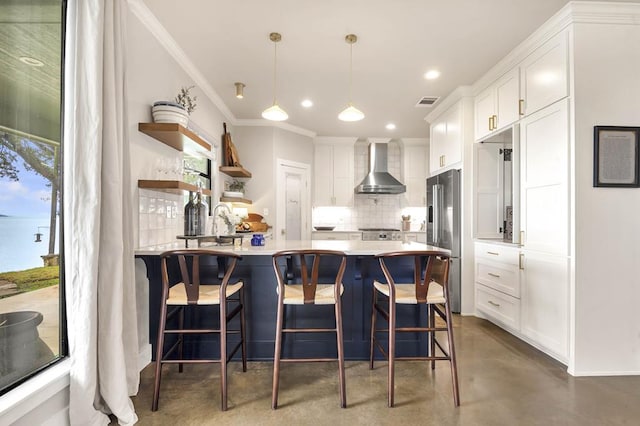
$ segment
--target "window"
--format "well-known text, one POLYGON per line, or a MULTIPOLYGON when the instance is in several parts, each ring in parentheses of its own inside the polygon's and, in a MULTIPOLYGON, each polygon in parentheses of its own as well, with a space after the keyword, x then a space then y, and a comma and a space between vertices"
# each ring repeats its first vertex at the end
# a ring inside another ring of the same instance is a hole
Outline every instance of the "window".
POLYGON ((8 0, 0 3, 0 123, 0 395, 66 355, 62 262, 61 177, 62 151, 61 125, 64 0, 8 0))

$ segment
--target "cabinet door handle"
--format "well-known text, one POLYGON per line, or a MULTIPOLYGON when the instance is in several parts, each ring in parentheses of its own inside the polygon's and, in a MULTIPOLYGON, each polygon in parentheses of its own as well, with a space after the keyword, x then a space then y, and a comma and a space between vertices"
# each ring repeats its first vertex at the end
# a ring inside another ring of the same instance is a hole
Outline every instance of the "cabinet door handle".
POLYGON ((500 275, 492 273, 488 272, 490 273, 487 273, 488 275, 496 278, 500 278, 500 275))
POLYGON ((519 244, 521 245, 525 245, 524 244, 525 231, 523 230, 521 231, 520 232, 520 240, 519 244))
POLYGON ((492 302, 494 301, 489 300, 488 303, 493 306, 496 307, 500 307, 500 304, 498 303, 492 302))
POLYGON ((497 128, 497 116, 495 115, 493 115, 493 130, 496 130, 497 128))
POLYGON ((492 122, 493 120, 493 116, 489 116, 488 121, 488 129, 489 131, 493 130, 493 126, 492 122))
POLYGON ((487 254, 498 256, 499 254, 500 253, 496 252, 487 251, 487 254))
POLYGON ((519 105, 518 107, 519 111, 519 115, 524 115, 524 99, 520 99, 519 101, 519 105))
POLYGON ((519 268, 520 270, 524 270, 524 253, 520 253, 519 256, 519 268))

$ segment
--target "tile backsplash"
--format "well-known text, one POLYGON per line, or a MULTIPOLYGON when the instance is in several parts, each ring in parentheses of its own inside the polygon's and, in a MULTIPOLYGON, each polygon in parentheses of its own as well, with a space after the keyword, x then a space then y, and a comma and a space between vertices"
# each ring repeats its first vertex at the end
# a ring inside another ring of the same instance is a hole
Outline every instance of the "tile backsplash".
POLYGON ((139 203, 138 215, 139 221, 139 235, 138 246, 143 247, 173 242, 176 240, 176 235, 183 235, 183 215, 184 199, 183 195, 143 189, 139 189, 139 195, 138 199, 139 203))

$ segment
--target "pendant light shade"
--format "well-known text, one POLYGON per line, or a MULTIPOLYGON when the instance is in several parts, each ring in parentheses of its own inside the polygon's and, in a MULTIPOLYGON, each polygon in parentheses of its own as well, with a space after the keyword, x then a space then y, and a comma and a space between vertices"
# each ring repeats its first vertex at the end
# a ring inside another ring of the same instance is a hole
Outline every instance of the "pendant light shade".
POLYGON ((352 67, 353 57, 352 52, 353 48, 353 44, 357 42, 357 36, 354 34, 349 34, 345 36, 345 40, 350 46, 350 60, 349 83, 349 102, 347 106, 338 116, 339 120, 349 122, 362 120, 365 116, 363 112, 353 106, 352 101, 352 67))
POLYGON ((262 112, 262 117, 267 120, 274 121, 283 121, 288 119, 288 114, 278 105, 276 97, 277 79, 277 43, 281 41, 281 34, 273 32, 275 33, 270 33, 269 39, 274 43, 274 70, 273 93, 273 105, 262 112))

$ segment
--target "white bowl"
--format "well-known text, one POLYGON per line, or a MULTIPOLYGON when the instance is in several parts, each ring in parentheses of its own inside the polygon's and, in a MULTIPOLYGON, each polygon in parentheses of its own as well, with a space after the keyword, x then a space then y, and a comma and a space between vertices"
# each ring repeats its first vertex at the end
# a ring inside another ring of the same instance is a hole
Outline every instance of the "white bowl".
POLYGON ((241 198, 245 195, 241 192, 228 191, 224 191, 223 194, 224 197, 237 198, 241 198))
POLYGON ((154 105, 152 108, 152 114, 154 122, 159 123, 177 123, 185 127, 187 126, 189 118, 188 114, 183 108, 171 105, 154 105))

